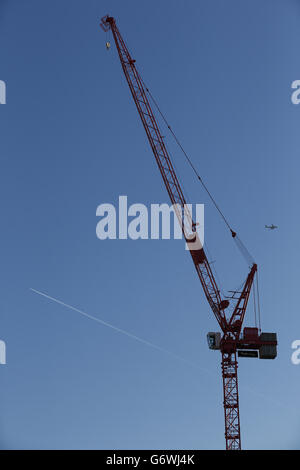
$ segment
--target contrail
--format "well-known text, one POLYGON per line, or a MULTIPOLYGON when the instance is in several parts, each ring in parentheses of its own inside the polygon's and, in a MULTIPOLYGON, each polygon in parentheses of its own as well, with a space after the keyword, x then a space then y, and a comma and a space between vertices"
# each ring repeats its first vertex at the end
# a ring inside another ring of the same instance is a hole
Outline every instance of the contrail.
POLYGON ((176 354, 155 344, 150 342, 127 331, 117 327, 99 318, 89 314, 81 310, 62 301, 47 294, 32 288, 29 289, 36 293, 61 305, 79 313, 84 316, 101 324, 114 330, 135 340, 159 351, 169 355, 192 366, 197 368, 212 376, 214 375, 207 370, 202 368, 197 364, 187 360, 176 354))
MULTIPOLYGON (((42 292, 32 288, 30 290, 40 295, 61 305, 79 313, 84 316, 99 323, 143 344, 166 354, 172 357, 200 370, 204 372, 214 378, 214 376, 210 371, 201 367, 197 364, 193 362, 189 361, 174 353, 155 344, 150 342, 127 331, 117 327, 97 317, 91 315, 81 310, 62 301, 42 292)), ((252 389, 247 386, 243 386, 243 388, 253 394, 261 397, 270 402, 278 406, 286 408, 285 404, 252 389)))

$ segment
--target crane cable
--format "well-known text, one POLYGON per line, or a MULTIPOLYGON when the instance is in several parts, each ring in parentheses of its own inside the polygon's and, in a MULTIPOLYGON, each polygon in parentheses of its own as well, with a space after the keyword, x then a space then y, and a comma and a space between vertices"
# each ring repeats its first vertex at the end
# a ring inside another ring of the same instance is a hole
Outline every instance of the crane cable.
POLYGON ((257 329, 257 315, 256 298, 255 290, 255 286, 254 284, 253 295, 253 300, 254 312, 254 316, 255 326, 257 329))
POLYGON ((242 255, 246 260, 249 265, 251 265, 255 262, 253 258, 235 231, 231 227, 228 221, 215 200, 205 184, 203 180, 196 169, 190 158, 184 149, 181 143, 172 129, 165 116, 162 112, 157 102, 141 77, 140 75, 139 77, 151 99, 169 130, 177 144, 180 148, 184 155, 188 163, 192 169, 197 178, 200 182, 222 218, 224 222, 230 231, 233 239, 235 240, 236 244, 242 255))
MULTIPOLYGON (((230 231, 231 235, 235 242, 237 247, 249 266, 250 267, 256 262, 240 238, 237 234, 231 227, 228 221, 215 200, 199 174, 193 163, 191 159, 184 149, 181 143, 174 132, 160 108, 157 102, 141 77, 140 79, 144 86, 147 92, 163 120, 173 137, 175 141, 183 153, 188 163, 192 169, 194 173, 216 208, 224 222, 230 231)), ((254 297, 255 311, 255 324, 258 316, 258 327, 261 332, 261 319, 260 302, 259 289, 258 274, 256 271, 256 287, 254 284, 254 291, 256 289, 256 300, 254 297), (257 305, 257 313, 256 310, 256 303, 257 305)))
POLYGON ((258 272, 256 272, 256 284, 257 298, 258 316, 258 327, 261 333, 261 316, 260 303, 259 286, 258 276, 258 272))

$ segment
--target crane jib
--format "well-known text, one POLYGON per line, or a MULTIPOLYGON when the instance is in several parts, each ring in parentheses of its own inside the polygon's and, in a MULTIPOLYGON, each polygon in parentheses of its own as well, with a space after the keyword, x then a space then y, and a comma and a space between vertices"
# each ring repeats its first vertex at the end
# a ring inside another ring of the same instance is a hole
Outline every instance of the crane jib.
MULTIPOLYGON (((102 19, 102 25, 104 30, 111 28, 123 70, 147 136, 165 185, 167 191, 173 205, 179 204, 183 208, 187 204, 181 187, 173 166, 171 159, 167 150, 154 114, 148 99, 147 94, 142 81, 136 68, 135 62, 132 58, 116 25, 114 18, 107 16, 102 19)), ((202 246, 199 250, 190 249, 191 256, 195 265, 203 264, 202 269, 197 271, 203 288, 210 305, 214 305, 214 312, 217 317, 219 324, 224 324, 221 312, 216 311, 221 303, 220 292, 218 288, 204 250, 202 246)), ((195 224, 187 209, 184 219, 184 223, 183 232, 189 233, 193 232, 195 224)))

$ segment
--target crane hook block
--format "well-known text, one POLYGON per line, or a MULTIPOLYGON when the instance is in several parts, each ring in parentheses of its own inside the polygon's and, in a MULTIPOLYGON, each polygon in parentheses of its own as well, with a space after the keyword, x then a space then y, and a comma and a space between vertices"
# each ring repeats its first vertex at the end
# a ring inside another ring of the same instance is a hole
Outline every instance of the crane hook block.
POLYGON ((109 50, 111 46, 110 42, 106 42, 106 49, 109 50))

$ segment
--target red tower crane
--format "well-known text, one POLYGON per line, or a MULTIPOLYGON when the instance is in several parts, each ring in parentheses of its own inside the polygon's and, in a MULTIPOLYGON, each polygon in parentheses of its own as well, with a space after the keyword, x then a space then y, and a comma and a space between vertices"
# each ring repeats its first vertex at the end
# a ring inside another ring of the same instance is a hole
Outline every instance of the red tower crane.
MULTIPOLYGON (((248 357, 258 357, 262 359, 274 359, 277 354, 277 341, 275 333, 261 333, 258 328, 244 328, 242 333, 242 327, 250 294, 257 268, 257 264, 253 262, 245 282, 240 292, 235 292, 231 298, 231 314, 225 314, 230 302, 222 298, 212 270, 196 230, 196 225, 187 209, 186 201, 153 111, 147 96, 149 92, 136 68, 135 61, 131 56, 117 26, 114 18, 107 15, 101 19, 101 26, 104 31, 112 31, 122 68, 147 136, 170 199, 175 209, 197 273, 206 297, 223 333, 207 333, 209 348, 221 350, 224 404, 226 449, 241 449, 238 382, 237 368, 238 368, 237 356, 248 357)), ((231 229, 232 238, 236 238, 236 233, 231 229)), ((107 43, 107 49, 111 45, 107 43)))

